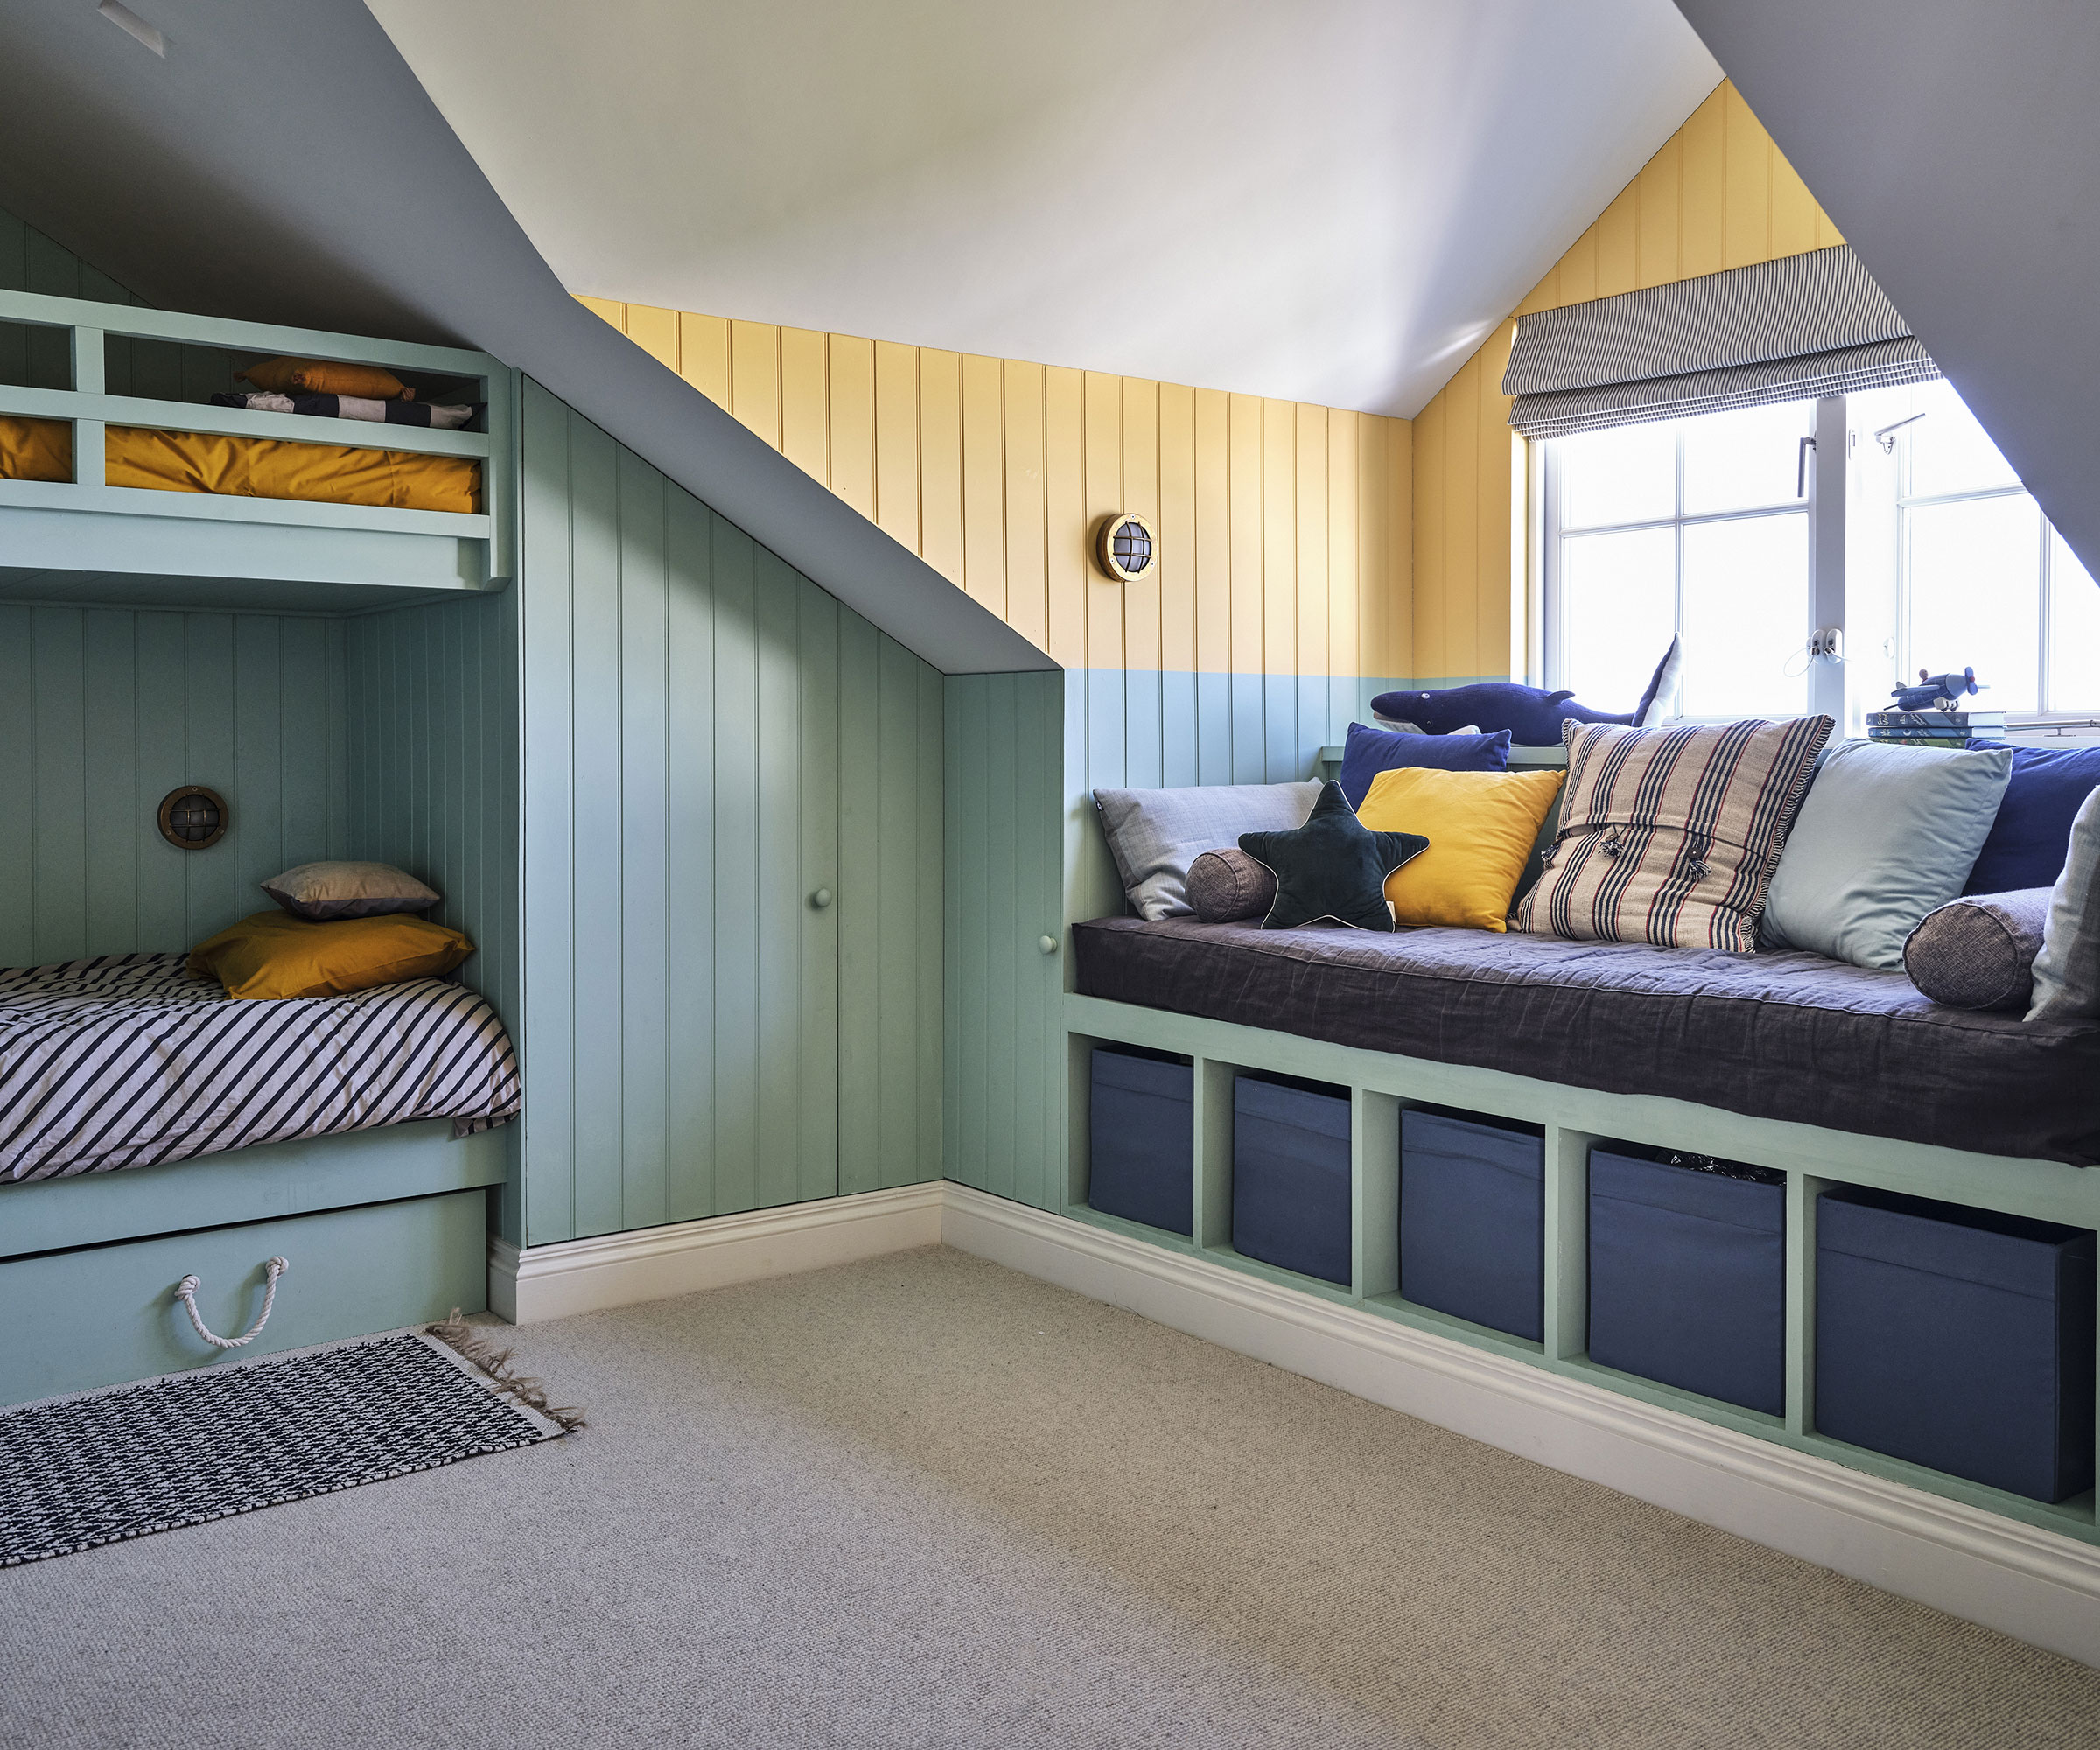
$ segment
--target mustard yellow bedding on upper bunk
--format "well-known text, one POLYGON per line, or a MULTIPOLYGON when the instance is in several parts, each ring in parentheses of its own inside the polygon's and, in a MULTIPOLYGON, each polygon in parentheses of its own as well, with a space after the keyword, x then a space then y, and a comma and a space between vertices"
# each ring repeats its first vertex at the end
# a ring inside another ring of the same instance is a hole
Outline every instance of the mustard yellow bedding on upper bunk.
MULTIPOLYGON (((105 479, 111 486, 476 514, 481 509, 481 465, 474 459, 309 443, 110 426, 105 433, 105 479)), ((0 480, 69 482, 73 477, 71 426, 65 422, 0 416, 0 480)))

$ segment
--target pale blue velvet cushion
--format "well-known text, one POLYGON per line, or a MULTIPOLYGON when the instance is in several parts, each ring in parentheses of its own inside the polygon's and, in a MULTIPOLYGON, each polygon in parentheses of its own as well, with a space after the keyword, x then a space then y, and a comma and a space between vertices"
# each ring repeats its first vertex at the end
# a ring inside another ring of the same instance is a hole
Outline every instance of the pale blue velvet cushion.
POLYGON ((2012 770, 2011 749, 1950 750, 1850 740, 1826 756, 1802 803, 1772 880, 1760 933, 1766 946, 1809 949, 1867 968, 1901 970, 1905 941, 1927 914, 1960 895, 1996 816, 2012 770))
POLYGON ((2074 819, 2067 860, 2053 892, 2041 947, 2033 965, 2033 1000, 2026 1020, 2074 1020, 2100 1016, 2100 788, 2090 793, 2074 819))

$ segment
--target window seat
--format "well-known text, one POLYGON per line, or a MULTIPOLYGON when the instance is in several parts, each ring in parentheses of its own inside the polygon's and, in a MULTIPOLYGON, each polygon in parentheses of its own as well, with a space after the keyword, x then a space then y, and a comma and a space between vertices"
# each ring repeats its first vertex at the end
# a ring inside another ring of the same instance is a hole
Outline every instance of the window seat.
POLYGON ((1434 1061, 1476 1066, 1612 1093, 1663 1096, 1757 1116, 1991 1154, 2090 1165, 2100 1158, 2100 1025, 2025 1024, 2019 1015, 1957 1011, 1930 1004, 1900 972, 1872 971, 1800 951, 1737 955, 1441 928, 1376 934, 1339 928, 1267 932, 1252 926, 1110 918, 1073 928, 1079 993, 1434 1061))

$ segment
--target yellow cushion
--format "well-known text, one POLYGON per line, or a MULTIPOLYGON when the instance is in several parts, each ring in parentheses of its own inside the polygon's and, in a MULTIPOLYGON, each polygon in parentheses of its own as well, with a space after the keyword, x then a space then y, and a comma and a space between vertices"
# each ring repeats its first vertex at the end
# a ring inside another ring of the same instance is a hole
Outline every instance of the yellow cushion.
POLYGON ((1502 932, 1521 872, 1565 775, 1559 771, 1491 772, 1401 768, 1377 774, 1358 813, 1363 825, 1374 831, 1403 831, 1426 836, 1430 847, 1388 878, 1384 891, 1400 926, 1444 925, 1502 932))
POLYGON ((326 362, 280 358, 248 368, 235 375, 264 393, 332 395, 379 400, 414 399, 413 395, 393 374, 379 367, 360 364, 326 362))
POLYGON ((192 973, 218 977, 230 998, 266 999, 340 995, 382 984, 443 974, 461 963, 475 949, 463 934, 405 914, 313 922, 274 910, 252 915, 193 948, 187 962, 192 973))

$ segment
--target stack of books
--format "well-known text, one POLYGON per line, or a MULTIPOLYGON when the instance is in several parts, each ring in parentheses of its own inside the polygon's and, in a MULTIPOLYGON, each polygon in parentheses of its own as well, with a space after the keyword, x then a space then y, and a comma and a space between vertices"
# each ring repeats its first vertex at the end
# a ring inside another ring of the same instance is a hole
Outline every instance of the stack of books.
POLYGON ((1866 713, 1866 734, 1869 740, 1914 746, 1962 748, 1972 737, 1995 738, 2003 737, 2008 728, 2005 711, 1884 710, 1866 713))

